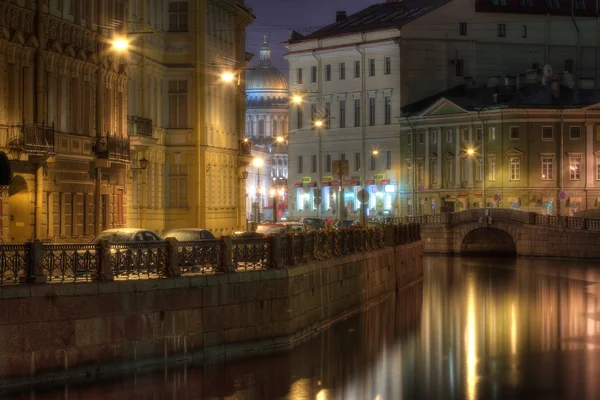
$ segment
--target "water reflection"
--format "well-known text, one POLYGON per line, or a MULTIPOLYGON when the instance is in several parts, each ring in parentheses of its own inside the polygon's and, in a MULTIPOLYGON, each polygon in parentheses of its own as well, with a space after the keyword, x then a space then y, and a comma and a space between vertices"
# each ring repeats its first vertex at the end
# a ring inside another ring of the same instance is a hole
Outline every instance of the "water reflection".
POLYGON ((600 265, 578 262, 521 259, 515 260, 426 257, 424 280, 360 314, 334 326, 331 330, 291 352, 214 367, 181 366, 158 372, 145 372, 118 379, 52 388, 38 388, 21 393, 14 393, 8 398, 29 399, 228 399, 347 399, 351 400, 378 399, 532 399, 594 399, 600 388, 596 378, 600 370, 600 312, 598 304, 600 265))

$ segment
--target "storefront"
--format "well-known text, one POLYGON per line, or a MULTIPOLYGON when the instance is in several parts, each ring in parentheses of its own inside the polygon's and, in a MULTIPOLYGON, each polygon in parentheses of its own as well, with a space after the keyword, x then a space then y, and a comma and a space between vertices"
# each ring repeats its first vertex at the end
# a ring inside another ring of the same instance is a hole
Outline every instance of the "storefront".
MULTIPOLYGON (((397 185, 388 179, 381 179, 377 180, 366 180, 365 188, 370 195, 368 205, 368 215, 372 216, 381 211, 387 211, 393 215, 395 211, 394 206, 397 196, 397 185)), ((360 204, 357 199, 356 202, 358 208, 360 208, 360 204)), ((356 192, 354 198, 356 199, 356 192)))
POLYGON ((554 197, 548 196, 544 196, 542 199, 542 214, 545 215, 554 215, 554 197))
POLYGON ((296 191, 296 211, 305 213, 310 212, 316 212, 317 209, 315 205, 315 195, 319 196, 318 195, 316 185, 316 183, 309 183, 305 184, 301 183, 296 183, 294 187, 296 191))

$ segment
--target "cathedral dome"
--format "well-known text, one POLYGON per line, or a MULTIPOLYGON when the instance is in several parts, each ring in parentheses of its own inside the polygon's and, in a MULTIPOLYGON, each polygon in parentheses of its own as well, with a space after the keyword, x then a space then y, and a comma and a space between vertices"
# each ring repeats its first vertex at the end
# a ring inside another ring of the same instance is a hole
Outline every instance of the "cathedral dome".
POLYGON ((288 84, 286 79, 280 71, 271 64, 270 57, 270 50, 265 37, 265 41, 261 50, 260 51, 260 64, 255 68, 247 71, 246 78, 246 90, 288 90, 288 84))

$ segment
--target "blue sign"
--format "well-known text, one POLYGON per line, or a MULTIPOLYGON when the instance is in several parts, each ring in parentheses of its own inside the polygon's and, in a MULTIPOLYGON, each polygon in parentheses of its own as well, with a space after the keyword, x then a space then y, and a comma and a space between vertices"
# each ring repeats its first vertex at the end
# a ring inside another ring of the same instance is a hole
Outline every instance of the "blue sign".
POLYGON ((566 197, 566 196, 565 192, 560 192, 559 196, 563 201, 566 197))

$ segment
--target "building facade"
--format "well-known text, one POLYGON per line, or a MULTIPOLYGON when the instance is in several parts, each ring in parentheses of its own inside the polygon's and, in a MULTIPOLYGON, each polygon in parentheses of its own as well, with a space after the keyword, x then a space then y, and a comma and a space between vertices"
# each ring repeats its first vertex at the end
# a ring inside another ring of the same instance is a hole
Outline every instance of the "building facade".
POLYGON ((172 227, 191 226, 205 227, 219 233, 243 227, 245 195, 242 171, 252 158, 243 155, 241 143, 244 123, 243 74, 248 57, 244 50, 245 28, 254 16, 238 1, 191 2, 185 1, 94 0, 77 2, 52 0, 15 0, 0 2, 0 22, 4 33, 0 38, 0 94, 3 105, 0 109, 0 150, 8 155, 13 175, 12 184, 1 197, 2 241, 21 242, 34 238, 51 241, 88 241, 103 229, 134 226, 151 228, 159 233, 172 227), (229 84, 220 79, 225 71, 240 78, 229 84), (119 38, 130 43, 126 49, 113 46, 119 38))
POLYGON ((248 219, 252 221, 272 220, 276 201, 279 219, 287 215, 287 195, 288 157, 287 153, 289 93, 288 84, 283 74, 272 65, 270 58, 271 52, 265 37, 264 43, 260 53, 260 62, 258 66, 248 70, 246 82, 246 135, 253 159, 260 159, 262 163, 255 164, 249 171, 246 190, 247 196, 246 208, 248 212, 248 219))
MULTIPOLYGON (((417 193, 421 185, 414 182, 414 172, 431 168, 431 161, 407 163, 406 158, 414 159, 406 145, 411 128, 403 109, 423 99, 438 100, 440 93, 458 86, 486 87, 489 77, 504 81, 506 74, 535 69, 537 75, 546 64, 554 68, 554 75, 566 70, 578 86, 582 80, 591 88, 598 88, 600 68, 596 61, 600 55, 600 29, 595 17, 598 5, 592 1, 559 0, 551 2, 535 0, 521 2, 486 0, 405 0, 374 5, 350 16, 338 12, 336 23, 304 37, 293 32, 288 43, 289 76, 291 96, 302 96, 302 105, 290 107, 290 204, 297 216, 336 215, 335 205, 344 204, 349 218, 356 219, 360 205, 358 193, 365 188, 366 214, 389 215, 418 214, 421 203, 408 204, 406 192, 417 193), (330 185, 336 178, 332 172, 332 160, 348 159, 350 172, 341 181, 343 191, 330 185), (323 130, 315 126, 314 121, 324 121, 323 130)), ((422 205, 439 211, 440 203, 433 204, 422 205)), ((460 154, 453 139, 453 156, 460 154)))

